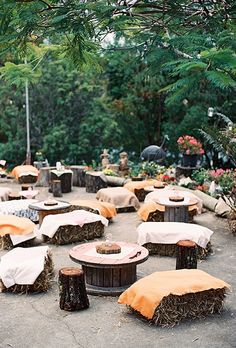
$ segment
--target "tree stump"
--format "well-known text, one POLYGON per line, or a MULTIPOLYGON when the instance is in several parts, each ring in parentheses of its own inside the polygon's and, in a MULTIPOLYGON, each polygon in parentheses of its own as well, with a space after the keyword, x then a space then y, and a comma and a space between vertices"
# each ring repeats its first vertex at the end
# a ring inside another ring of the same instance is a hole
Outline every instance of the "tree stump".
POLYGON ((200 169, 199 165, 198 167, 188 167, 180 166, 180 165, 176 167, 176 179, 178 180, 182 177, 189 177, 191 178, 193 171, 196 170, 200 169))
POLYGON ((33 191, 33 185, 31 184, 22 184, 21 187, 22 192, 23 191, 28 191, 26 190, 32 189, 33 191))
POLYGON ((50 186, 50 171, 53 169, 55 169, 55 167, 42 167, 44 168, 40 168, 40 170, 38 180, 36 186, 41 187, 46 187, 50 186))
POLYGON ((86 166, 81 166, 73 165, 69 167, 72 170, 73 174, 73 186, 81 187, 85 187, 85 174, 86 174, 85 170, 86 166))
POLYGON ((92 193, 96 193, 99 190, 103 188, 107 188, 108 185, 107 184, 106 176, 101 172, 87 172, 85 176, 86 188, 86 192, 92 193))
POLYGON ((11 200, 20 200, 21 198, 21 196, 17 193, 11 192, 13 193, 10 193, 8 194, 8 198, 9 202, 11 200))
POLYGON ((84 276, 84 272, 80 268, 63 268, 59 270, 59 283, 60 309, 70 311, 85 309, 89 307, 89 302, 86 290, 84 276))
POLYGON ((52 188, 53 196, 56 197, 62 197, 61 182, 60 180, 53 180, 52 184, 52 188))
POLYGON ((71 192, 72 188, 72 172, 67 172, 63 173, 59 176, 58 177, 55 173, 51 172, 51 182, 53 182, 55 180, 60 180, 61 182, 61 189, 62 193, 67 193, 71 192))
POLYGON ((177 241, 176 247, 177 245, 176 256, 176 270, 181 269, 196 269, 197 267, 197 250, 196 243, 192 241, 188 240, 182 240, 178 242, 177 241))

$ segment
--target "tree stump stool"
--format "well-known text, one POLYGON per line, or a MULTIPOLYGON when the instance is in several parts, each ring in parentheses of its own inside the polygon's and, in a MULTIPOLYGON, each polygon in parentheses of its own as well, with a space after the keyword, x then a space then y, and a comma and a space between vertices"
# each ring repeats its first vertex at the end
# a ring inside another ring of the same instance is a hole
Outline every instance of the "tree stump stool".
POLYGON ((178 242, 177 241, 176 247, 177 245, 176 256, 176 270, 181 269, 196 269, 197 267, 197 250, 196 243, 192 241, 188 240, 182 240, 178 242))
POLYGON ((103 188, 107 188, 108 185, 107 184, 106 176, 101 172, 87 172, 85 176, 86 188, 86 192, 92 193, 96 193, 98 191, 103 188))
POLYGON ((9 201, 12 200, 20 200, 22 198, 21 195, 20 195, 17 193, 9 193, 8 196, 9 201))
POLYGON ((61 182, 60 180, 53 180, 52 185, 52 192, 54 197, 62 197, 61 182))
POLYGON ((55 180, 60 180, 61 182, 61 189, 62 193, 68 193, 72 191, 72 172, 67 172, 63 173, 59 176, 58 177, 55 173, 51 172, 51 182, 53 182, 55 180))
POLYGON ((50 171, 56 168, 54 167, 42 167, 41 169, 40 167, 39 177, 36 186, 39 187, 46 187, 50 186, 50 171))
POLYGON ((69 167, 72 170, 73 174, 73 186, 81 187, 85 187, 85 176, 86 172, 85 170, 86 166, 79 166, 73 165, 69 167))
POLYGON ((74 311, 89 308, 89 299, 88 299, 85 285, 84 274, 83 270, 76 268, 70 267, 72 268, 63 268, 59 270, 59 283, 60 309, 70 311, 74 311))
POLYGON ((31 184, 22 184, 21 187, 22 192, 23 191, 28 191, 26 190, 32 189, 33 191, 33 185, 31 184))
POLYGON ((180 166, 180 165, 176 167, 176 179, 178 180, 182 177, 187 177, 185 178, 189 177, 191 178, 193 171, 198 170, 200 169, 199 165, 198 167, 188 167, 180 166))

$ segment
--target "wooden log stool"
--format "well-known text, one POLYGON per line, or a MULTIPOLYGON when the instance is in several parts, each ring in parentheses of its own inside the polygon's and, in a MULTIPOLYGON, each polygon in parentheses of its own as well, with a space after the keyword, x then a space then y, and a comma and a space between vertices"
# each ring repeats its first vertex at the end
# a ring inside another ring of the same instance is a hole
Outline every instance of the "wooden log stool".
POLYGON ((54 197, 62 197, 61 181, 59 180, 53 180, 52 183, 52 192, 54 197))
POLYGON ((31 184, 22 184, 21 187, 22 192, 23 191, 28 191, 26 190, 32 189, 33 191, 33 185, 31 184))
POLYGON ((108 185, 107 184, 106 176, 101 172, 87 172, 85 176, 86 190, 86 192, 92 193, 96 193, 98 191, 103 188, 107 188, 108 185))
POLYGON ((62 193, 68 193, 72 191, 72 172, 67 172, 63 173, 59 176, 58 177, 55 173, 51 172, 51 182, 53 182, 55 180, 60 180, 61 182, 61 189, 62 193))
POLYGON ((177 246, 176 257, 176 270, 181 269, 196 269, 197 267, 197 250, 196 243, 192 241, 188 240, 181 240, 175 245, 177 246))
POLYGON ((72 268, 63 268, 59 270, 59 283, 60 309, 70 311, 74 311, 89 308, 89 301, 86 290, 85 283, 84 275, 84 271, 78 268, 70 267, 72 268))
POLYGON ((8 199, 11 200, 20 200, 22 198, 20 194, 15 192, 10 193, 8 195, 8 199))

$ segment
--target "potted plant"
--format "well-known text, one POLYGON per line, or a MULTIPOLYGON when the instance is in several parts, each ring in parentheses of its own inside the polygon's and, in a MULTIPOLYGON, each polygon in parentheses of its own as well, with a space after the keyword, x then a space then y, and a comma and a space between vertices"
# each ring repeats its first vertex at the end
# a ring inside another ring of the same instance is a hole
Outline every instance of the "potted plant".
POLYGON ((182 163, 183 167, 196 167, 199 156, 204 154, 204 149, 202 148, 202 144, 195 138, 192 136, 188 135, 184 135, 184 136, 179 137, 177 141, 179 150, 183 155, 182 163))

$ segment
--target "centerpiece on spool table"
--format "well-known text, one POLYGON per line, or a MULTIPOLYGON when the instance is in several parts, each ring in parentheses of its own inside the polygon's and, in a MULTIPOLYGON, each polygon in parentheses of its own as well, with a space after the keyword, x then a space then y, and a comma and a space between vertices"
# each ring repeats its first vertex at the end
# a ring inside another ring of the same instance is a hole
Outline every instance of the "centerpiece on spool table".
POLYGON ((112 235, 111 233, 107 233, 106 236, 106 241, 96 246, 96 252, 100 254, 117 254, 121 252, 121 247, 117 244, 113 242, 112 241, 112 235))
POLYGON ((182 162, 182 166, 185 167, 196 167, 198 159, 204 154, 204 149, 202 148, 202 144, 197 139, 192 136, 188 135, 184 135, 184 136, 179 137, 177 141, 179 150, 183 155, 182 162))

